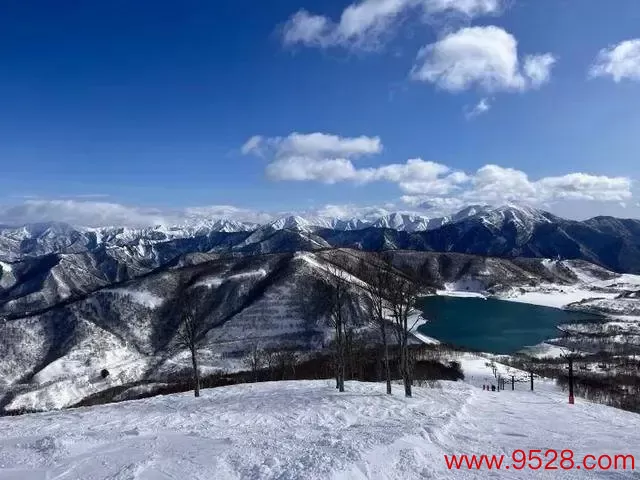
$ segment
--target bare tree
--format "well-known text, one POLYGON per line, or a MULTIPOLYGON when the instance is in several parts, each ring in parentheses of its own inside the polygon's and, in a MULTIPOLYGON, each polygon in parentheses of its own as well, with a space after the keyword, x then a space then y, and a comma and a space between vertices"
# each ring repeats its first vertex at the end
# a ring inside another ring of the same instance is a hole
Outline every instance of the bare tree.
POLYGON ((340 392, 344 392, 346 354, 345 343, 346 334, 352 319, 352 299, 355 294, 351 276, 333 263, 327 262, 324 267, 324 273, 298 281, 298 292, 297 296, 299 300, 301 313, 307 317, 328 319, 334 330, 334 366, 336 382, 336 387, 340 392))
POLYGON ((412 380, 411 376, 412 370, 410 363, 411 361, 409 353, 409 340, 412 330, 420 319, 418 312, 415 308, 420 291, 420 286, 416 279, 403 274, 398 274, 390 277, 388 292, 389 303, 393 320, 393 329, 397 339, 400 351, 400 357, 399 368, 403 381, 406 397, 412 397, 412 380))
POLYGON ((264 361, 269 374, 269 380, 275 380, 275 370, 278 363, 278 356, 277 352, 270 350, 264 352, 264 361))
POLYGON ((276 364, 279 371, 281 380, 285 380, 287 376, 287 372, 291 373, 291 378, 295 378, 295 367, 298 360, 298 357, 295 352, 289 350, 285 350, 276 353, 275 358, 276 364))
POLYGON ((243 360, 244 365, 249 368, 252 374, 254 382, 258 382, 258 376, 261 369, 265 366, 266 362, 265 353, 258 345, 254 343, 250 347, 249 351, 245 356, 243 360))
POLYGON ((359 267, 359 275, 365 282, 364 289, 366 293, 365 304, 370 321, 379 329, 383 346, 384 364, 387 394, 392 394, 391 371, 390 367, 388 334, 389 324, 388 314, 391 310, 388 299, 389 294, 388 289, 390 285, 392 274, 386 263, 380 260, 379 265, 369 265, 362 261, 359 267))
POLYGON ((352 285, 348 274, 343 270, 331 264, 328 267, 328 274, 326 280, 328 299, 328 305, 329 318, 334 328, 335 333, 336 355, 336 371, 337 387, 340 392, 344 392, 345 371, 346 357, 345 341, 346 333, 349 321, 349 303, 353 294, 352 285))
POLYGON ((181 317, 175 341, 177 347, 189 350, 191 357, 194 386, 194 393, 195 397, 200 397, 200 381, 197 351, 198 343, 202 338, 206 332, 205 319, 204 315, 199 315, 196 308, 195 295, 193 290, 188 290, 183 292, 178 299, 179 303, 179 309, 181 317))

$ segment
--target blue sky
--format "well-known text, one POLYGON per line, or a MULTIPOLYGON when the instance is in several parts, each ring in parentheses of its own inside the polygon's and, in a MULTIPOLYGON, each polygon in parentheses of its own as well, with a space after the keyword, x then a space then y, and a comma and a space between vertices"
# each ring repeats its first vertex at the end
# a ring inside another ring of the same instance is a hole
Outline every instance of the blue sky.
POLYGON ((635 0, 617 0, 607 3, 572 0, 488 0, 234 1, 147 2, 116 0, 108 2, 6 2, 0 9, 0 221, 63 220, 88 223, 93 209, 107 222, 111 211, 137 219, 152 210, 154 222, 162 212, 221 205, 237 207, 245 216, 255 212, 305 211, 356 214, 371 207, 434 214, 471 202, 528 202, 577 219, 601 213, 640 218, 636 184, 640 139, 640 4, 635 0), (364 143, 355 147, 348 141, 358 137, 364 143), (255 148, 242 148, 253 137, 255 148), (408 159, 422 159, 408 168, 408 159))

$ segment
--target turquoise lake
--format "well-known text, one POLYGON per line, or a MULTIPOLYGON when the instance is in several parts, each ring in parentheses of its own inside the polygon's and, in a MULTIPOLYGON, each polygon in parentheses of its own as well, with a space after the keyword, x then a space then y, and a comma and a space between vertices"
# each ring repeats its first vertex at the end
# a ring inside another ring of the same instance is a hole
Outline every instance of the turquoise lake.
POLYGON ((419 328, 420 332, 443 342, 479 351, 501 354, 512 354, 527 346, 532 346, 560 335, 556 327, 561 324, 582 322, 597 321, 600 317, 583 313, 573 312, 552 308, 493 299, 459 297, 431 296, 421 299, 420 306, 429 322, 419 328))

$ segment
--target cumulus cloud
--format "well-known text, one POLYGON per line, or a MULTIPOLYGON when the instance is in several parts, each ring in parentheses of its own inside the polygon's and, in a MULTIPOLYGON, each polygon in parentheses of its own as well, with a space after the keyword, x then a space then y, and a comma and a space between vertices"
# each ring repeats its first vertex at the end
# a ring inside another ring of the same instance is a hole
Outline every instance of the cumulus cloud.
POLYGON ((270 158, 270 162, 266 169, 267 176, 275 180, 320 181, 328 184, 350 180, 355 180, 359 174, 351 160, 364 156, 380 153, 384 149, 379 137, 343 137, 322 133, 313 133, 307 134, 293 133, 286 137, 265 138, 261 136, 254 136, 247 141, 241 150, 246 154, 264 155, 270 158))
POLYGON ((433 14, 437 13, 456 12, 471 17, 498 13, 503 9, 504 1, 500 0, 425 0, 423 3, 426 11, 433 14))
POLYGON ((590 77, 611 77, 617 84, 625 79, 637 81, 640 81, 640 39, 631 39, 611 46, 600 51, 596 59, 589 72, 590 77))
POLYGON ((524 67, 524 74, 530 81, 531 88, 538 88, 550 81, 551 71, 557 60, 552 54, 546 53, 548 54, 536 55, 529 55, 525 58, 524 67))
POLYGON ((468 27, 447 35, 440 40, 421 49, 411 73, 413 80, 431 83, 444 90, 458 92, 475 88, 483 92, 522 91, 539 87, 549 80, 551 70, 556 60, 552 54, 534 55, 526 56, 523 67, 518 54, 517 41, 513 35, 496 26, 468 27))
POLYGON ((266 171, 269 178, 278 181, 315 181, 332 184, 340 182, 349 182, 360 185, 376 182, 394 183, 404 195, 403 200, 408 205, 418 205, 428 201, 444 204, 479 203, 499 204, 506 202, 517 202, 539 205, 561 200, 573 200, 611 202, 622 202, 630 200, 632 183, 629 178, 600 176, 580 172, 533 180, 523 171, 491 164, 483 166, 474 172, 465 172, 440 163, 414 158, 402 163, 387 164, 376 167, 357 167, 352 160, 361 156, 380 153, 384 147, 378 137, 361 137, 349 138, 319 133, 307 134, 295 133, 287 137, 261 138, 259 150, 263 151, 263 144, 268 151, 266 171))
POLYGON ((303 9, 291 16, 284 26, 282 33, 283 43, 288 46, 295 45, 324 48, 337 46, 353 48, 371 48, 377 46, 380 42, 404 16, 414 11, 425 17, 441 14, 452 13, 470 18, 480 15, 494 14, 500 12, 503 6, 503 0, 362 0, 347 7, 342 13, 339 20, 335 21, 326 16, 313 14, 303 9))
POLYGON ((623 202, 632 198, 632 180, 626 177, 614 177, 600 176, 583 173, 572 173, 555 177, 546 177, 532 181, 524 171, 489 164, 482 167, 468 177, 469 181, 464 185, 464 189, 458 192, 455 197, 447 196, 436 198, 428 192, 417 192, 413 195, 407 195, 401 198, 406 204, 415 206, 431 202, 460 206, 466 204, 501 204, 511 202, 540 206, 544 206, 565 200, 597 202, 623 202))
POLYGON ((247 149, 248 153, 254 153, 268 151, 269 163, 266 168, 266 174, 271 180, 310 181, 317 181, 329 184, 348 181, 360 184, 382 181, 397 183, 404 192, 429 191, 442 194, 451 192, 457 184, 465 182, 467 177, 461 172, 452 172, 450 168, 432 161, 426 161, 419 158, 411 159, 402 164, 391 164, 375 168, 357 168, 352 160, 362 156, 380 153, 384 147, 379 138, 362 136, 351 138, 321 133, 304 134, 294 133, 286 137, 276 137, 272 138, 254 137, 248 141, 253 148, 247 149), (254 138, 261 138, 260 142, 255 145, 254 138))

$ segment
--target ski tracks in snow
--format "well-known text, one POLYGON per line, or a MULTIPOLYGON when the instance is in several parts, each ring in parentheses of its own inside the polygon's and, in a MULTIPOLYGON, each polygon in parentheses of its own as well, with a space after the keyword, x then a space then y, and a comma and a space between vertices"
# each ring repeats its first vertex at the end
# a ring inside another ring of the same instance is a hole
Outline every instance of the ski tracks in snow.
MULTIPOLYGON (((200 399, 181 394, 104 406, 0 419, 0 479, 65 480, 235 479, 337 479, 397 479, 488 478, 531 478, 533 472, 448 471, 444 461, 444 454, 510 454, 515 449, 574 449, 577 456, 601 453, 631 453, 623 450, 640 445, 640 416, 602 406, 580 403, 572 407, 564 404, 558 394, 521 392, 486 392, 464 383, 441 382, 435 388, 415 388, 413 398, 405 399, 400 385, 394 385, 394 396, 386 396, 384 384, 347 382, 345 393, 338 393, 331 381, 300 381, 242 385, 206 390, 200 399)), ((549 478, 587 478, 584 471, 581 477, 557 470, 549 478)), ((628 471, 619 478, 632 478, 628 471)), ((534 477, 545 478, 542 472, 534 477)))

